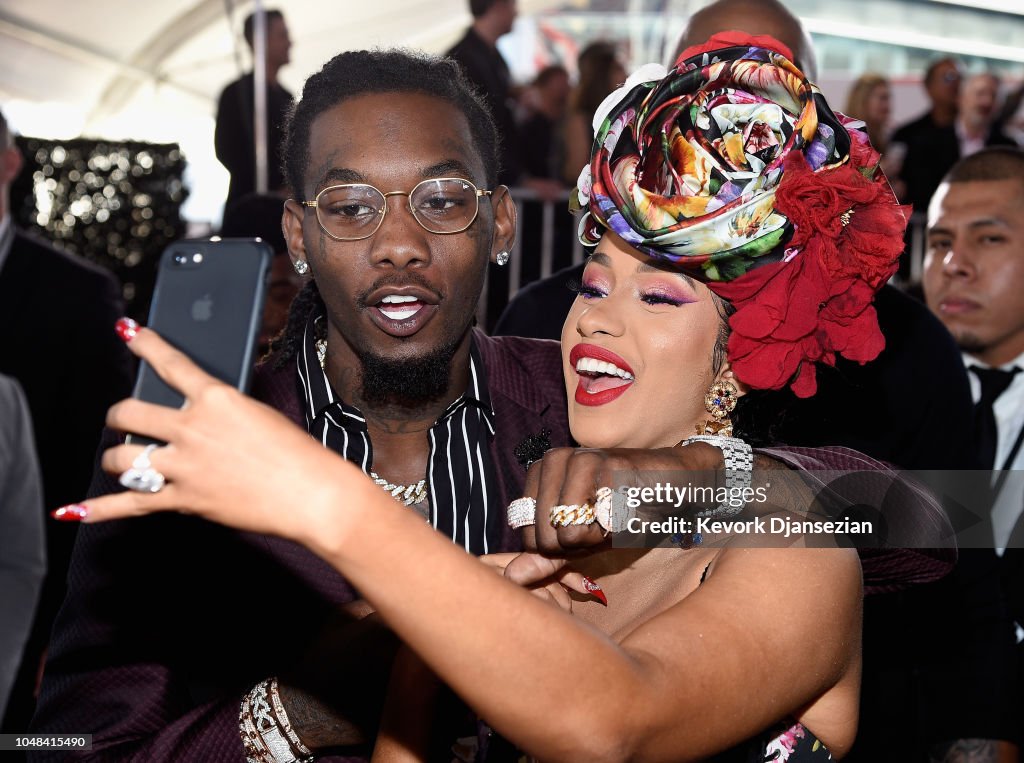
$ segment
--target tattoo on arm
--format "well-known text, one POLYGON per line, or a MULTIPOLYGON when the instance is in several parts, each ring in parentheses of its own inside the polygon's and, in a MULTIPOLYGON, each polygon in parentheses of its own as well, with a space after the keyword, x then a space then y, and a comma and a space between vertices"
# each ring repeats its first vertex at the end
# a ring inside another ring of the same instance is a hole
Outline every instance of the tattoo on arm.
POLYGON ((354 723, 337 715, 330 706, 322 702, 312 694, 281 684, 280 689, 281 699, 287 713, 289 721, 304 744, 314 750, 332 747, 343 747, 363 745, 368 742, 361 728, 354 723))

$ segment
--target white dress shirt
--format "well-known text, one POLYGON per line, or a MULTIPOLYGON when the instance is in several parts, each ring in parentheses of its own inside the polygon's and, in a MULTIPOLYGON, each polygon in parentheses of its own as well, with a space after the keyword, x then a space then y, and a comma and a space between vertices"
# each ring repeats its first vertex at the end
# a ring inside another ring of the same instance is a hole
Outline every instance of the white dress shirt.
MULTIPOLYGON (((1008 363, 998 367, 1003 370, 1010 370, 1015 366, 1021 368, 1022 372, 1015 375, 1010 385, 996 400, 993 407, 997 426, 997 445, 994 469, 1024 470, 1024 445, 1020 448, 1011 464, 1004 464, 1024 424, 1024 353, 1008 363)), ((992 510, 992 521, 997 553, 1002 554, 1019 515, 1024 507, 1024 495, 1019 488, 1022 482, 1012 473, 1005 482, 992 510)), ((980 383, 976 375, 968 371, 973 402, 977 403, 981 395, 980 383)), ((964 353, 963 358, 966 367, 976 366, 987 367, 979 361, 964 353)))

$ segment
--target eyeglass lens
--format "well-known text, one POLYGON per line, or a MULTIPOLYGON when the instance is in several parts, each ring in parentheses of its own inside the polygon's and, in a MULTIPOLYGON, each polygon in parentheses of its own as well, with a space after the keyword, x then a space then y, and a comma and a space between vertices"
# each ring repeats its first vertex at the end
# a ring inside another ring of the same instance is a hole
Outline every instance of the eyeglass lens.
MULTIPOLYGON (((415 218, 424 229, 436 233, 455 233, 466 229, 474 221, 477 211, 478 199, 476 187, 467 181, 455 178, 429 179, 418 184, 409 195, 409 206, 415 218)), ((387 202, 384 195, 375 187, 364 184, 351 184, 325 189, 317 198, 317 212, 320 222, 331 235, 341 239, 357 239, 371 235, 380 225, 387 202)))

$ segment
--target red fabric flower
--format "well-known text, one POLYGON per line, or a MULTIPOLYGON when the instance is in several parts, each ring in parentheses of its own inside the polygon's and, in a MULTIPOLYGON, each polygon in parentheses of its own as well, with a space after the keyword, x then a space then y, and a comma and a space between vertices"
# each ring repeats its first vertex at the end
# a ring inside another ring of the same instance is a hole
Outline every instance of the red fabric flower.
POLYGON ((858 277, 878 289, 895 271, 903 246, 902 234, 906 224, 903 208, 899 206, 885 178, 869 179, 852 161, 834 169, 812 172, 801 154, 790 154, 785 161, 785 176, 776 193, 776 208, 794 224, 794 234, 789 246, 804 247, 819 235, 829 239, 835 244, 819 248, 826 268, 835 278, 858 277))
POLYGON ((731 301, 737 310, 730 320, 731 334, 727 351, 736 377, 752 388, 779 389, 788 384, 798 397, 811 397, 817 390, 815 362, 834 365, 837 354, 861 363, 875 359, 885 346, 872 302, 876 289, 857 273, 840 276, 829 266, 841 261, 835 240, 825 233, 817 230, 791 261, 771 264, 750 272, 731 282, 708 284, 714 292, 731 301))
POLYGON ((830 361, 818 340, 820 312, 830 297, 826 275, 816 259, 799 256, 790 262, 774 263, 752 271, 731 282, 708 284, 714 292, 731 301, 737 310, 730 320, 731 334, 727 348, 732 370, 741 381, 754 389, 779 389, 792 381, 794 391, 801 397, 811 396, 816 389, 814 361, 830 361))

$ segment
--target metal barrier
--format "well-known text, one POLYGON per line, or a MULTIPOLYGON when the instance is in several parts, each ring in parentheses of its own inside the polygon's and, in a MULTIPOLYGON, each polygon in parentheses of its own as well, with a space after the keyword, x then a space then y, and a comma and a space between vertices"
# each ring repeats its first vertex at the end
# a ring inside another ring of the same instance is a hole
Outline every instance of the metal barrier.
MULTIPOLYGON (((568 199, 571 189, 566 189, 564 201, 543 201, 534 190, 524 187, 512 187, 510 192, 515 205, 519 227, 508 268, 507 295, 499 295, 498 299, 504 304, 512 299, 522 286, 526 285, 523 281, 524 252, 523 248, 525 211, 527 204, 541 206, 541 219, 539 263, 539 278, 546 278, 553 273, 557 242, 555 236, 556 214, 567 215, 568 199)), ((921 282, 926 244, 926 232, 927 218, 924 212, 914 212, 909 220, 907 238, 908 252, 903 272, 894 277, 893 284, 900 287, 921 282)), ((585 255, 584 248, 574 234, 570 243, 572 265, 582 261, 585 255)), ((477 313, 482 323, 486 323, 489 287, 486 283, 477 313)), ((573 231, 578 229, 579 215, 573 223, 573 231)))
MULTIPOLYGON (((542 201, 539 195, 531 189, 524 187, 512 187, 510 193, 516 207, 517 219, 521 226, 525 216, 525 203, 541 205, 541 218, 542 224, 540 258, 540 278, 545 278, 551 275, 553 270, 555 239, 554 231, 556 213, 568 214, 568 200, 572 189, 566 189, 564 201, 542 201)), ((521 286, 523 257, 522 246, 524 241, 521 228, 517 235, 510 262, 510 273, 508 299, 512 298, 521 286)), ((572 243, 572 263, 576 264, 582 261, 584 256, 584 247, 574 236, 572 243)))
POLYGON ((924 259, 927 243, 927 215, 923 212, 914 212, 909 220, 908 231, 909 284, 918 284, 922 281, 924 259))

